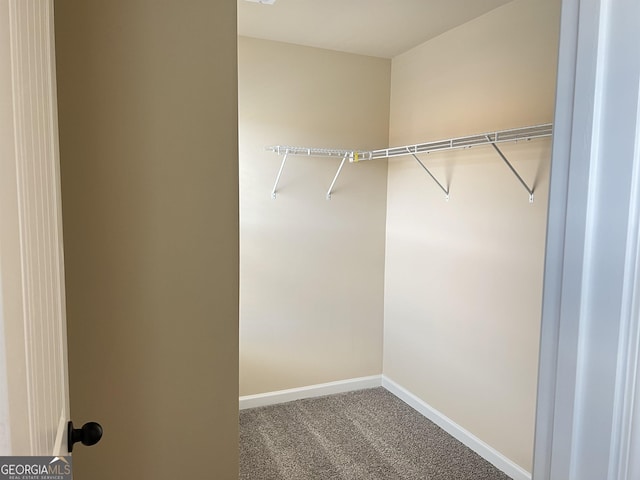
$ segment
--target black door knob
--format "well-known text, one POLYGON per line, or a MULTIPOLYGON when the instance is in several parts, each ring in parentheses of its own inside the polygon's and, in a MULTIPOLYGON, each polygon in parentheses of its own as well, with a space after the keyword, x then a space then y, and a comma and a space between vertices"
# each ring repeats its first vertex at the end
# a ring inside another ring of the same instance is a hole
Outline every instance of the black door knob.
POLYGON ((94 445, 99 442, 102 436, 103 432, 101 425, 95 422, 90 422, 86 423, 79 429, 74 429, 72 421, 68 421, 68 450, 71 454, 73 450, 73 445, 77 442, 81 442, 83 445, 88 446, 94 445))

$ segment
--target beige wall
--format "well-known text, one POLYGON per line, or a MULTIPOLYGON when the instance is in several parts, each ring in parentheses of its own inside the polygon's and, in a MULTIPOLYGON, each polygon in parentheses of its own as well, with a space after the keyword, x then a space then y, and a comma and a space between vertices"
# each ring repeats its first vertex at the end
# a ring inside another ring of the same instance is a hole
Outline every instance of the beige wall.
MULTIPOLYGON (((528 195, 491 147, 429 155, 423 159, 439 179, 451 186, 450 202, 411 157, 389 162, 388 185, 385 288, 384 374, 413 393, 525 469, 530 471, 532 455, 550 145, 550 140, 536 140, 529 143, 501 147, 528 183, 535 184, 535 204, 529 205, 528 195)), ((554 0, 516 0, 393 59, 390 131, 390 143, 399 145, 549 122, 553 113, 560 1, 554 0)))
POLYGON ((340 163, 340 159, 289 157, 274 201, 270 196, 281 160, 281 156, 265 151, 265 146, 274 144, 371 149, 385 147, 388 141, 390 60, 380 59, 248 38, 239 38, 239 84, 241 257, 240 394, 247 395, 381 373, 382 363, 383 280, 386 178, 386 162, 347 164, 338 180, 332 199, 326 201, 325 194, 340 163))
POLYGON ((237 479, 238 278, 236 1, 119 0, 115 1, 62 0, 55 3, 64 230, 67 282, 71 409, 76 425, 93 419, 102 423, 106 432, 99 446, 74 450, 74 478, 82 480, 203 478, 237 479))

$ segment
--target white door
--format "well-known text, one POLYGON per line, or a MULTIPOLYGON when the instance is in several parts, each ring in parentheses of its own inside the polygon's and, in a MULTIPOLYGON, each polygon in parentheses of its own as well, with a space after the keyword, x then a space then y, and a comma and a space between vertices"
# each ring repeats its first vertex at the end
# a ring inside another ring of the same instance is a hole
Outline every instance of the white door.
POLYGON ((66 427, 69 417, 61 214, 54 49, 53 0, 0 0, 0 455, 66 455, 66 427))

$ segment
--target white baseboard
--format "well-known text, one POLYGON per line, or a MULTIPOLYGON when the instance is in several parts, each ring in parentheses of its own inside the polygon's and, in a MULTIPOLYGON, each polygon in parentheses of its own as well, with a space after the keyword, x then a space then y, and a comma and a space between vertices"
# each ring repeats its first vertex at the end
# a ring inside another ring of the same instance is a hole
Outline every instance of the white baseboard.
POLYGON ((385 376, 382 376, 382 386, 462 443, 499 469, 508 475, 514 480, 531 480, 531 474, 493 448, 453 421, 404 388, 385 376))
POLYGON ((382 375, 373 375, 375 376, 362 377, 290 389, 270 392, 259 394, 243 396, 239 397, 239 406, 240 410, 257 407, 278 404, 301 399, 328 395, 370 388, 380 387, 382 384, 382 375))

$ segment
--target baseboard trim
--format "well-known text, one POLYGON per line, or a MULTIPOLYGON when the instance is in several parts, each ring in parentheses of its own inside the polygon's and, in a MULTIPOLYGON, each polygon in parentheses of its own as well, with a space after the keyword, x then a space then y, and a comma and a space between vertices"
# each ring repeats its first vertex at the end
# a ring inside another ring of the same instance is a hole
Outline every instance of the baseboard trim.
POLYGON ((453 421, 442 413, 435 409, 400 385, 383 375, 382 378, 382 386, 462 443, 499 469, 508 475, 514 480, 531 480, 531 474, 496 450, 453 421))
POLYGON ((362 377, 302 387, 259 394, 243 396, 239 397, 239 410, 283 403, 302 399, 347 392, 369 388, 381 387, 382 383, 382 375, 374 375, 372 376, 362 377))

